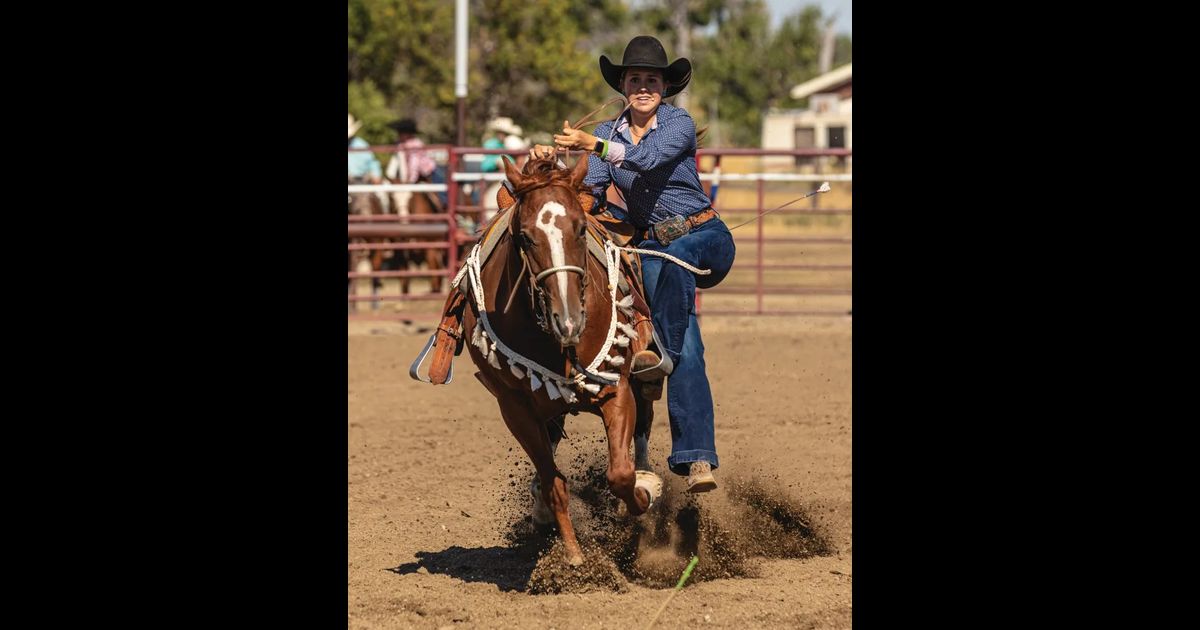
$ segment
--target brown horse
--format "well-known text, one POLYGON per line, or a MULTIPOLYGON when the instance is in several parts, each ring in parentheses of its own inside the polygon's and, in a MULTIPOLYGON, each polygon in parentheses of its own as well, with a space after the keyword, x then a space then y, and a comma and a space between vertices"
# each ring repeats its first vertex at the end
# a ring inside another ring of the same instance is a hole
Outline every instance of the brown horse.
MULTIPOLYGON (((371 271, 379 271, 384 267, 386 255, 385 251, 381 249, 361 250, 348 250, 348 271, 365 271, 368 266, 371 271)), ((348 215, 371 216, 385 214, 384 204, 380 197, 373 193, 350 193, 348 201, 348 215)), ((371 278, 372 295, 377 296, 382 284, 379 278, 371 278)), ((353 243, 384 242, 384 239, 353 238, 348 240, 348 244, 353 243)), ((353 279, 348 279, 348 294, 352 296, 356 294, 357 282, 353 279)), ((348 184, 361 184, 366 182, 360 178, 350 178, 348 184)), ((357 302, 350 302, 350 310, 357 310, 357 302)), ((372 305, 373 310, 378 308, 378 302, 374 301, 372 305)))
MULTIPOLYGON (((435 248, 422 249, 396 250, 395 265, 398 269, 420 268, 422 262, 430 272, 441 272, 447 268, 447 250, 435 248)), ((399 207, 398 195, 393 195, 393 213, 410 216, 439 214, 445 212, 432 193, 416 191, 408 195, 406 207, 399 207)), ((430 277, 431 293, 440 293, 443 277, 440 273, 430 277)), ((401 293, 407 295, 409 291, 409 277, 400 277, 401 293)), ((409 242, 418 242, 430 240, 422 237, 404 239, 409 242)), ((450 231, 445 239, 438 238, 433 240, 448 240, 453 238, 454 232, 450 231)), ((418 179, 418 183, 430 183, 429 177, 423 177, 418 179)), ((435 225, 434 223, 420 220, 419 225, 435 225)))
POLYGON ((589 219, 579 202, 580 185, 588 169, 585 157, 571 170, 556 167, 556 160, 530 160, 522 173, 505 160, 505 168, 517 199, 506 229, 487 261, 479 261, 478 248, 466 261, 464 281, 470 307, 463 314, 463 336, 484 387, 497 398, 504 421, 536 468, 533 518, 540 524, 557 523, 570 565, 581 565, 583 558, 568 511, 567 480, 555 465, 553 450, 561 433, 552 424, 566 413, 585 411, 601 416, 608 436, 608 486, 633 516, 643 514, 660 495, 663 481, 647 469, 646 444, 652 419, 652 401, 645 398, 641 384, 630 380, 628 372, 632 354, 648 345, 650 334, 628 307, 633 296, 621 297, 609 268, 620 265, 620 254, 611 243, 604 245, 607 263, 588 253, 589 219), (628 455, 636 432, 638 472, 628 455))
MULTIPOLYGON (((393 250, 385 248, 348 251, 348 267, 350 271, 406 270, 412 268, 419 268, 423 262, 428 270, 437 274, 430 278, 431 292, 440 293, 446 265, 447 251, 438 248, 393 250)), ((354 193, 350 195, 348 214, 373 216, 387 214, 410 215, 430 215, 444 212, 431 193, 424 192, 410 192, 401 199, 399 194, 354 193)), ((351 243, 387 244, 393 242, 415 242, 445 240, 447 235, 394 238, 386 236, 349 239, 351 243)), ((384 285, 380 278, 371 278, 372 296, 377 296, 384 285)), ((409 294, 409 277, 400 277, 401 294, 409 294)), ((356 295, 356 283, 351 279, 348 289, 349 295, 356 295)), ((437 222, 421 221, 415 225, 437 227, 437 222)), ((373 310, 378 308, 378 301, 372 301, 373 310)), ((351 302, 351 309, 356 310, 356 302, 351 302)), ((386 225, 395 226, 397 222, 389 221, 386 225)), ((359 180, 353 180, 349 183, 366 183, 359 180)), ((426 177, 421 183, 430 182, 426 177)))

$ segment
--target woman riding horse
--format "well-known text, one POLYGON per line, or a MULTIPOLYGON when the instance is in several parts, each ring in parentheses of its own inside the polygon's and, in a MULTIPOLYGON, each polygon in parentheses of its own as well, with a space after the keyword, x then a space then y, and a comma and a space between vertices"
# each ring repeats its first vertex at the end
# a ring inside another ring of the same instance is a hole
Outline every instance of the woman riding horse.
MULTIPOLYGON (((710 289, 724 279, 733 264, 736 249, 729 229, 712 208, 699 180, 695 156, 697 144, 695 123, 687 111, 662 102, 685 88, 691 77, 691 62, 683 57, 668 65, 665 49, 655 37, 639 36, 629 41, 620 66, 601 55, 598 65, 606 82, 629 100, 629 105, 616 120, 600 124, 593 135, 565 124, 554 140, 558 148, 591 151, 585 184, 590 185, 596 200, 591 211, 603 208, 636 227, 635 248, 662 252, 711 273, 697 276, 682 266, 656 256, 642 255, 645 285, 663 357, 647 350, 636 354, 631 368, 638 378, 650 380, 669 375, 668 406, 672 436, 672 452, 667 462, 672 472, 687 477, 688 492, 704 492, 717 488, 712 472, 719 464, 715 445, 713 400, 705 369, 704 350, 694 308, 697 287, 710 289), (627 203, 625 212, 606 203, 605 191, 613 183, 627 203)), ((531 157, 554 156, 554 147, 536 145, 531 157)))

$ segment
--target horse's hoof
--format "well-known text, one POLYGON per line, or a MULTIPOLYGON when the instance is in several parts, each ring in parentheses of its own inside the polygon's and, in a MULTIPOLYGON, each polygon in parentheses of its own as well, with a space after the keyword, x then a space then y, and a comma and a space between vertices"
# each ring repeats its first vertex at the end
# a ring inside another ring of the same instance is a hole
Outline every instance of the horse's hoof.
POLYGON ((574 567, 578 567, 584 564, 584 559, 581 553, 576 555, 568 556, 567 562, 570 566, 574 567))
POLYGON ((641 488, 646 492, 649 498, 649 502, 646 509, 649 510, 662 494, 663 486, 663 479, 651 471, 641 470, 635 471, 635 488, 641 488))
POLYGON ((623 520, 630 521, 637 519, 649 513, 652 506, 653 502, 648 492, 644 489, 634 488, 635 503, 633 508, 623 500, 619 501, 616 508, 616 518, 623 520), (639 492, 646 494, 646 508, 635 515, 633 511, 637 509, 636 503, 639 492))

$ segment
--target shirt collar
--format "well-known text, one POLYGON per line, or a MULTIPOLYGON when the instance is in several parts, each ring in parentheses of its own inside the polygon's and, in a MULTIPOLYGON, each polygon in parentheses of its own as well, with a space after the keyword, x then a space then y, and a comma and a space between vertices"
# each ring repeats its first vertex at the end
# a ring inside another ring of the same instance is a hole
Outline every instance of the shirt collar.
MULTIPOLYGON (((630 123, 630 115, 628 110, 621 115, 615 128, 615 131, 623 136, 628 141, 632 142, 632 139, 629 134, 628 131, 630 123)), ((658 116, 656 115, 650 127, 651 130, 657 129, 658 123, 658 116)))

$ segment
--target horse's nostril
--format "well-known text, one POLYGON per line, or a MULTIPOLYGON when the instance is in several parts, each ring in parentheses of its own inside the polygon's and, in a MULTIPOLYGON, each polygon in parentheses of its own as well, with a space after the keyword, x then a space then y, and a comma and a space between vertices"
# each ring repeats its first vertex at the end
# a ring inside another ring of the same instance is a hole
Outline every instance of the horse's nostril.
POLYGON ((571 339, 573 334, 580 329, 570 318, 561 316, 556 313, 552 315, 552 320, 554 329, 559 336, 564 339, 571 339))

